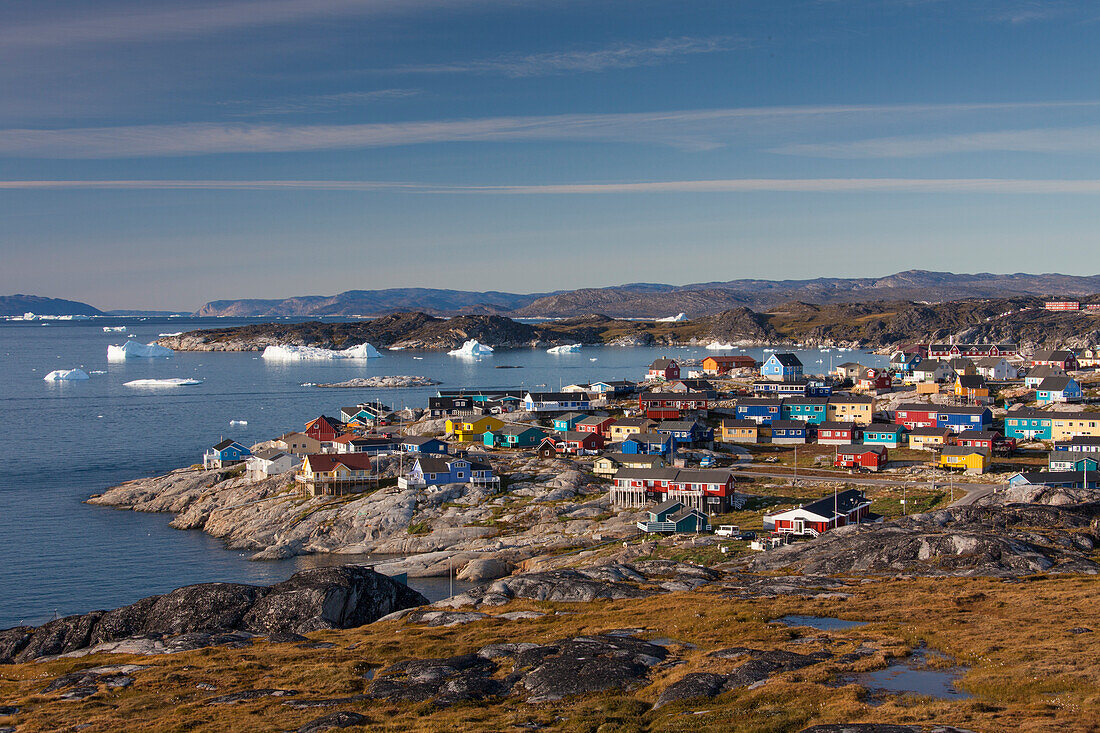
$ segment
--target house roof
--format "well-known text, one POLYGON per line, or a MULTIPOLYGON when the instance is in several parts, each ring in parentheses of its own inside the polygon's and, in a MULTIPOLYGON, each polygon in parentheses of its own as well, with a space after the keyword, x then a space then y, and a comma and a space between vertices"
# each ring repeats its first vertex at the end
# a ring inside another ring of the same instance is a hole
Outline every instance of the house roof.
POLYGON ((583 413, 574 411, 570 411, 559 415, 553 419, 556 421, 559 420, 566 420, 577 421, 587 416, 583 413))
POLYGON ((987 408, 981 407, 944 406, 939 406, 936 411, 941 414, 972 415, 980 415, 991 411, 987 408))
POLYGON ((615 421, 612 425, 612 427, 646 427, 654 425, 654 421, 647 418, 639 417, 633 418, 622 418, 615 421))
POLYGON ((506 435, 521 435, 532 430, 538 431, 540 433, 545 434, 545 430, 535 426, 519 424, 506 424, 495 432, 506 435))
POLYGON ((868 424, 864 429, 864 433, 899 433, 907 430, 904 425, 877 423, 868 424))
POLYGON ((714 469, 685 469, 669 468, 649 469, 623 468, 617 473, 616 478, 629 479, 670 481, 680 483, 726 484, 732 477, 730 470, 714 469))
POLYGON ((804 421, 794 420, 774 420, 771 424, 772 429, 801 429, 805 430, 807 426, 804 421))
POLYGON ((782 405, 782 401, 777 398, 738 398, 736 401, 736 406, 740 407, 744 406, 749 407, 753 406, 764 407, 779 407, 782 405))
POLYGON ((1001 437, 1000 433, 996 431, 974 430, 966 430, 957 435, 958 439, 985 440, 993 440, 1001 437))
POLYGON ((599 426, 609 421, 613 421, 613 419, 608 416, 594 415, 584 417, 584 418, 576 423, 578 425, 584 425, 599 426))
POLYGON ((824 497, 812 503, 803 505, 802 509, 821 516, 832 517, 836 513, 845 514, 862 505, 870 503, 860 489, 849 489, 830 496, 824 497))
POLYGON ((235 444, 242 448, 244 447, 235 441, 231 439, 224 439, 218 443, 213 446, 213 449, 219 451, 224 450, 235 444))
POLYGON ((306 423, 306 428, 318 423, 326 423, 335 430, 343 423, 341 421, 325 415, 322 415, 306 423))
POLYGON ((552 402, 569 401, 573 402, 588 401, 586 394, 575 392, 532 392, 528 393, 535 402, 552 402))
POLYGON ((946 368, 950 366, 949 364, 939 360, 924 360, 914 367, 914 371, 922 372, 923 373, 936 371, 937 369, 946 368))
POLYGON ((341 465, 351 470, 366 470, 372 468, 372 457, 359 453, 353 453, 335 454, 329 453, 327 454, 311 454, 305 458, 313 472, 324 471, 332 471, 336 466, 341 465))
POLYGON ((848 393, 835 393, 827 400, 831 404, 851 404, 855 403, 864 404, 873 404, 873 397, 862 395, 855 395, 848 393))
POLYGON ((825 421, 817 425, 817 430, 849 430, 862 429, 853 422, 847 421, 825 421))
POLYGON ((828 398, 820 397, 800 397, 797 396, 793 397, 785 398, 784 405, 810 405, 814 406, 819 405, 824 406, 829 402, 828 398))
POLYGON ((952 445, 954 446, 944 446, 940 455, 949 456, 965 456, 975 454, 979 454, 988 457, 990 453, 989 449, 982 447, 975 447, 952 445))
POLYGON ((1075 380, 1066 376, 1052 376, 1044 378, 1037 388, 1038 390, 1045 391, 1055 391, 1057 392, 1064 391, 1069 388, 1071 384, 1076 384, 1075 380))
POLYGON ((962 388, 969 389, 979 389, 985 387, 985 379, 980 375, 959 375, 957 378, 957 382, 962 388))
POLYGON ((794 353, 773 353, 771 357, 767 360, 769 361, 774 357, 783 367, 799 367, 803 366, 802 363, 794 353))
POLYGON ((418 436, 402 435, 397 438, 401 444, 414 445, 423 445, 434 441, 437 442, 442 442, 438 440, 440 439, 427 436, 418 436))
POLYGON ((721 426, 725 428, 749 428, 758 429, 758 423, 749 419, 723 419, 721 422, 721 426))
POLYGON ((675 400, 706 400, 710 398, 706 393, 700 392, 687 392, 683 393, 671 392, 645 392, 640 397, 640 401, 675 400))
POLYGON ((652 370, 664 370, 670 366, 676 366, 676 362, 674 360, 665 358, 660 358, 653 361, 649 368, 652 370))
POLYGON ((683 506, 681 501, 674 499, 669 499, 655 506, 650 512, 655 515, 683 506))
POLYGON ((1038 351, 1033 354, 1032 361, 1064 361, 1075 356, 1073 352, 1068 350, 1054 350, 1050 351, 1038 351))
POLYGON ((263 449, 252 454, 254 458, 267 461, 272 461, 277 460, 280 456, 289 455, 275 448, 266 448, 268 449, 263 449))
POLYGON ((659 443, 666 443, 670 438, 667 434, 656 432, 642 432, 633 434, 625 438, 623 442, 632 441, 636 442, 659 443))
POLYGON ((909 433, 910 437, 945 436, 951 434, 952 431, 947 428, 946 428, 932 426, 928 427, 913 428, 909 433))
POLYGON ((657 425, 656 430, 658 432, 671 431, 679 432, 690 431, 698 425, 698 423, 694 421, 662 421, 657 425))
POLYGON ((578 442, 595 439, 600 439, 601 437, 598 433, 577 431, 567 431, 560 434, 561 438, 567 441, 578 441, 578 442))
POLYGON ((902 403, 897 406, 895 414, 899 411, 906 412, 938 412, 940 406, 931 404, 921 403, 902 403))
POLYGON ((874 453, 881 456, 886 454, 886 447, 875 445, 861 445, 853 444, 845 446, 838 446, 838 453, 843 453, 851 455, 863 455, 867 453, 874 453))
POLYGON ((634 464, 639 463, 648 463, 652 467, 662 464, 664 459, 658 455, 634 454, 626 454, 618 452, 602 454, 597 460, 603 459, 607 459, 621 465, 628 463, 634 464))
POLYGON ((1065 374, 1064 370, 1060 367, 1056 365, 1040 365, 1030 369, 1027 374, 1027 377, 1033 379, 1040 378, 1044 378, 1052 376, 1061 376, 1065 374))
POLYGON ((1100 436, 1075 436, 1070 441, 1063 443, 1072 446, 1083 445, 1096 446, 1100 446, 1100 436))

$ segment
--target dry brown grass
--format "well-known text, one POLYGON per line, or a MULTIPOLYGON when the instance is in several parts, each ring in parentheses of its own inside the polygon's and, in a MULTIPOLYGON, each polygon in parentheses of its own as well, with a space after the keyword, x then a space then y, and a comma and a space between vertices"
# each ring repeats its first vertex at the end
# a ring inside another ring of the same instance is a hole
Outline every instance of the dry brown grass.
POLYGON ((358 711, 371 718, 370 731, 508 730, 532 722, 567 731, 795 731, 814 723, 851 721, 950 724, 981 731, 1100 731, 1100 634, 1069 634, 1071 627, 1100 628, 1100 579, 1089 577, 1038 577, 1022 582, 957 578, 876 581, 854 586, 851 599, 730 599, 717 588, 635 601, 600 602, 583 605, 519 602, 505 608, 569 612, 525 621, 483 621, 448 629, 429 629, 388 622, 345 631, 314 633, 313 638, 337 644, 332 650, 310 650, 262 642, 242 651, 216 648, 163 657, 102 657, 0 667, 0 700, 24 709, 11 719, 23 731, 67 730, 83 723, 88 731, 164 731, 291 730, 326 711, 291 709, 275 698, 220 707, 203 704, 210 696, 255 688, 296 689, 306 698, 349 696, 365 690, 364 670, 406 659, 467 653, 491 641, 546 641, 630 626, 646 627, 646 637, 668 637, 700 647, 678 650, 687 663, 662 670, 641 690, 529 706, 515 698, 438 709, 429 704, 357 703, 338 707, 358 711), (649 711, 663 687, 694 670, 724 670, 704 653, 729 645, 809 651, 820 648, 820 642, 798 643, 805 637, 826 637, 831 651, 842 654, 864 641, 875 643, 881 653, 853 664, 827 663, 784 674, 754 690, 734 691, 711 701, 682 703, 649 711), (960 702, 896 696, 874 707, 857 685, 837 683, 840 676, 885 664, 886 656, 899 655, 921 642, 948 655, 948 662, 971 666, 960 684, 975 697, 960 702), (150 665, 129 689, 100 693, 82 702, 63 702, 38 692, 55 676, 87 667, 126 662, 150 665), (789 612, 870 621, 868 626, 830 634, 767 623, 789 612), (199 691, 198 683, 215 683, 218 692, 199 691))

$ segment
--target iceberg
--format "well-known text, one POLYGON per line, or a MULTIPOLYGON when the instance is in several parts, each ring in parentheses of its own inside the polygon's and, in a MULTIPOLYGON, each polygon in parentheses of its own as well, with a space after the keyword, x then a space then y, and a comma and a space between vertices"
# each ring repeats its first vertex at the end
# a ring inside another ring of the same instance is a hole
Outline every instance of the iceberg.
POLYGON ((680 322, 687 321, 688 319, 685 313, 681 312, 678 315, 664 318, 656 319, 656 322, 680 322))
POLYGON ((727 350, 734 350, 736 347, 731 343, 725 343, 713 342, 704 347, 708 350, 714 350, 718 351, 727 350))
POLYGON ((121 346, 115 345, 109 345, 107 349, 108 361, 123 361, 130 358, 164 358, 171 357, 174 352, 170 349, 159 345, 155 343, 143 344, 137 341, 131 340, 121 346))
POLYGON ((229 423, 230 426, 247 426, 249 421, 244 420, 231 420, 229 423))
POLYGON ((118 332, 120 333, 128 331, 126 326, 105 326, 101 329, 106 333, 118 332))
POLYGON ((203 383, 202 379, 180 378, 167 378, 165 379, 142 379, 134 380, 124 383, 124 386, 133 387, 170 387, 199 385, 203 383))
POLYGON ((448 352, 448 355, 470 358, 478 358, 492 354, 493 348, 480 343, 475 339, 470 339, 465 342, 462 347, 448 352))
POLYGON ((357 346, 342 350, 335 350, 316 347, 284 345, 273 345, 266 348, 262 355, 263 360, 288 362, 301 361, 317 361, 343 359, 358 359, 381 358, 381 354, 368 342, 357 346))
POLYGON ((547 349, 547 353, 555 354, 572 353, 580 352, 582 346, 579 342, 574 344, 560 345, 547 349))
POLYGON ((68 381, 87 380, 90 378, 88 374, 79 368, 67 370, 56 370, 52 371, 43 378, 46 381, 68 381))

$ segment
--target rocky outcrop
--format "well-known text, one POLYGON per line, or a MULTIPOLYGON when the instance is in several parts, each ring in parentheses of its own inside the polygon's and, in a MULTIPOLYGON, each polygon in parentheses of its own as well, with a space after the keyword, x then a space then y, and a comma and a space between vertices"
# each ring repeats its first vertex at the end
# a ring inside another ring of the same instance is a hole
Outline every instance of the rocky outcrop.
POLYGON ((715 659, 732 660, 746 660, 736 670, 728 674, 706 673, 691 673, 670 685, 660 695, 654 707, 658 708, 673 702, 697 698, 712 698, 725 692, 744 687, 751 687, 765 682, 774 675, 782 672, 799 669, 830 659, 833 655, 823 651, 807 655, 775 650, 759 650, 740 647, 712 651, 708 656, 715 659))
POLYGON ((1011 577, 1043 572, 1065 572, 1097 574, 1100 567, 1089 555, 1100 543, 1097 521, 1100 516, 1100 504, 1085 504, 1070 507, 1034 505, 960 507, 911 516, 885 524, 855 525, 832 531, 812 541, 800 542, 761 553, 746 564, 750 572, 794 571, 807 575, 883 574, 894 575, 943 575, 1011 577))
MULTIPOLYGON (((284 632, 305 633, 322 629, 348 628, 369 623, 395 611, 428 603, 424 597, 403 584, 359 565, 305 570, 276 585, 265 587, 228 583, 210 583, 187 586, 159 596, 153 596, 112 611, 99 611, 58 619, 35 629, 24 627, 0 631, 0 663, 20 662, 89 649, 94 651, 103 644, 103 650, 122 651, 118 641, 143 637, 143 641, 164 643, 164 638, 194 635, 218 643, 211 632, 243 631, 253 635, 284 632)), ((245 642, 248 637, 234 637, 245 642)))

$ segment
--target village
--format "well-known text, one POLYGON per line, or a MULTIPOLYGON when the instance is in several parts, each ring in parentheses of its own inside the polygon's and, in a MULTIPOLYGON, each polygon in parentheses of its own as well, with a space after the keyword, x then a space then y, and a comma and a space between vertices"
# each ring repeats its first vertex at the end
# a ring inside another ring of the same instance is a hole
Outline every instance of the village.
POLYGON ((664 357, 639 370, 638 379, 563 385, 559 391, 440 389, 424 410, 394 411, 377 400, 323 413, 297 429, 251 447, 223 439, 203 454, 203 469, 234 469, 252 481, 292 474, 294 488, 305 497, 333 498, 463 485, 494 495, 507 493, 516 460, 565 461, 604 488, 609 512, 639 512, 635 525, 639 536, 718 535, 759 551, 815 537, 848 524, 867 524, 956 504, 969 504, 1008 488, 1035 487, 1086 489, 1100 487, 1100 409, 1096 391, 1100 349, 1022 352, 1014 344, 913 344, 893 353, 888 367, 865 366, 853 360, 835 365, 827 375, 810 376, 796 354, 770 350, 762 363, 746 355, 713 355, 688 364, 664 357))

